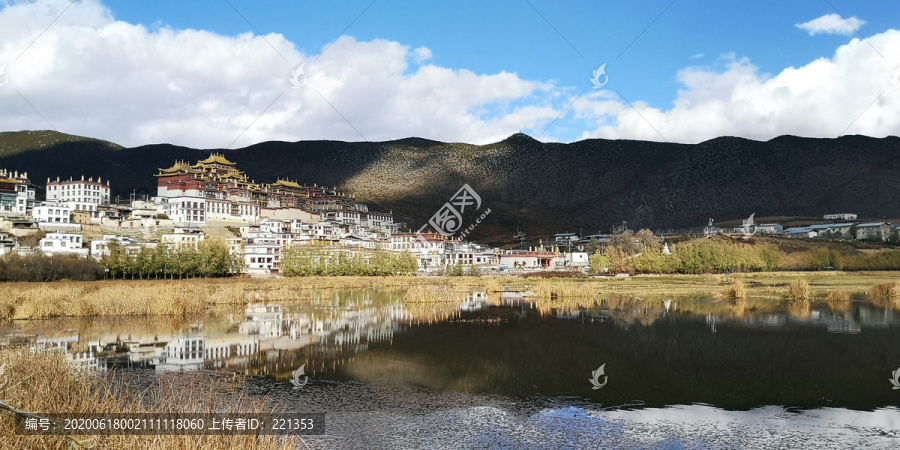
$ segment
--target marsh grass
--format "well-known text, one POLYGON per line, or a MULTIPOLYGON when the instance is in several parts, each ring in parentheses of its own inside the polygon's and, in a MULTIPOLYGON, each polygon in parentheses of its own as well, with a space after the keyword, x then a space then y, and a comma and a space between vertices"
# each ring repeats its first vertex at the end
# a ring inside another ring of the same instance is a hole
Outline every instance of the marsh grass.
POLYGON ((873 286, 870 290, 869 293, 870 298, 875 301, 877 305, 900 307, 900 282, 894 281, 895 282, 884 283, 873 286))
POLYGON ((746 298, 746 291, 745 287, 744 282, 740 280, 736 280, 727 288, 721 293, 721 297, 728 299, 742 299, 746 298))
MULTIPOLYGON (((642 296, 661 296, 722 295, 723 284, 743 282, 745 297, 774 299, 784 296, 784 289, 792 284, 806 282, 808 296, 813 286, 819 293, 831 290, 866 291, 874 285, 895 283, 896 274, 883 272, 866 273, 820 272, 800 273, 761 273, 722 275, 637 276, 626 279, 541 279, 536 282, 515 277, 491 278, 465 277, 302 277, 260 280, 247 278, 218 278, 179 280, 114 280, 87 282, 20 283, 0 283, 0 320, 41 319, 62 316, 113 316, 146 315, 189 316, 204 312, 210 308, 223 305, 243 306, 251 302, 308 301, 315 291, 372 289, 405 290, 427 286, 456 293, 479 291, 494 293, 502 291, 505 285, 531 284, 536 297, 546 299, 580 298, 592 299, 600 295, 618 294, 642 296)), ((411 295, 411 302, 449 302, 443 295, 423 291, 411 295)), ((900 300, 876 300, 893 304, 900 308, 900 300)), ((899 295, 877 294, 881 298, 897 298, 899 295)))
POLYGON ((807 300, 810 298, 810 286, 809 282, 805 279, 799 279, 790 283, 788 287, 786 297, 790 300, 796 301, 807 300))
MULTIPOLYGON (((269 413, 276 412, 266 406, 264 399, 251 399, 239 394, 224 395, 221 393, 241 391, 241 380, 232 382, 199 378, 180 377, 143 390, 118 378, 114 371, 101 376, 75 370, 59 352, 34 353, 25 349, 0 349, 0 361, 5 364, 7 383, 0 388, 0 399, 12 407, 38 415, 50 413, 112 413, 269 413)), ((115 435, 27 436, 14 434, 14 413, 3 410, 0 415, 0 449, 139 448, 143 450, 182 449, 217 450, 238 448, 259 449, 292 449, 303 443, 300 437, 279 437, 253 434, 192 436, 180 435, 115 435)))
POLYGON ((835 290, 828 293, 826 300, 830 309, 835 312, 844 312, 849 310, 851 305, 850 294, 847 290, 835 290))
POLYGON ((569 279, 542 279, 534 286, 534 292, 537 297, 545 299, 568 298, 592 298, 602 292, 604 286, 599 283, 587 283, 569 279))

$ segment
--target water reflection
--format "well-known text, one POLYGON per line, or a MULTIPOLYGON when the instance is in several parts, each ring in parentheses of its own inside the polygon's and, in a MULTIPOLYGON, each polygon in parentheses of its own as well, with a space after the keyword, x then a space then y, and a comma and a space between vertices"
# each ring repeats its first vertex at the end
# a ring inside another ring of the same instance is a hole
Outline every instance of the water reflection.
POLYGON ((287 381, 302 363, 314 386, 319 380, 347 380, 428 388, 434 391, 517 396, 574 396, 603 404, 623 404, 638 398, 652 406, 702 402, 726 408, 748 408, 766 404, 827 405, 867 408, 898 404, 887 396, 886 376, 900 364, 898 321, 893 309, 856 301, 835 308, 826 302, 793 303, 776 300, 727 301, 700 297, 647 298, 612 294, 585 301, 541 301, 525 289, 492 294, 482 292, 447 293, 448 302, 410 302, 402 291, 309 291, 305 301, 288 303, 252 303, 241 309, 212 310, 207 316, 173 320, 168 318, 60 319, 3 325, 0 340, 41 351, 59 351, 79 367, 100 372, 114 368, 151 370, 157 373, 216 371, 262 377, 269 383, 287 381), (586 378, 599 364, 606 364, 609 387, 593 391, 586 378))

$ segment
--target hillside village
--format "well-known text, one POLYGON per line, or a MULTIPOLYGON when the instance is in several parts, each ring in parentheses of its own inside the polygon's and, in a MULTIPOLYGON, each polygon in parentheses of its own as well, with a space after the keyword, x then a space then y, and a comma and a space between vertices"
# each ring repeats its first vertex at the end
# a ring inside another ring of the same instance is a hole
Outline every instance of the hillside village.
MULTIPOLYGON (((46 179, 45 199, 39 200, 27 172, 0 169, 0 254, 69 254, 99 260, 108 254, 111 243, 135 255, 141 248, 170 247, 195 247, 209 237, 225 239, 231 253, 243 262, 242 273, 253 275, 279 275, 282 255, 286 249, 312 246, 334 253, 353 254, 381 251, 413 254, 421 273, 444 273, 452 267, 490 271, 526 271, 546 269, 583 269, 589 264, 585 249, 592 241, 599 245, 608 243, 611 235, 597 234, 582 237, 574 233, 558 233, 545 245, 500 250, 431 232, 413 233, 402 223, 394 221, 392 212, 371 211, 365 204, 356 202, 354 195, 315 184, 310 186, 279 177, 274 183, 257 183, 221 154, 214 153, 193 164, 179 160, 155 173, 157 195, 120 201, 111 195, 111 185, 100 177, 46 179), (43 236, 31 245, 24 244, 28 236, 43 236)), ((738 228, 717 228, 711 223, 700 231, 705 234, 737 233, 782 236, 806 239, 859 240, 882 242, 896 239, 900 228, 888 222, 858 222, 855 214, 825 214, 823 223, 786 229, 779 223, 754 224, 752 218, 738 228)))
POLYGON ((405 224, 394 222, 391 212, 371 211, 351 195, 327 187, 302 185, 295 181, 280 179, 273 183, 257 183, 220 154, 214 154, 194 164, 178 161, 154 175, 157 181, 157 196, 142 199, 132 198, 126 203, 111 201, 110 185, 98 177, 46 180, 46 200, 38 200, 27 172, 0 170, 0 254, 13 252, 27 254, 39 251, 45 254, 70 254, 98 259, 108 254, 111 242, 133 254, 143 248, 196 246, 214 231, 229 230, 224 237, 231 252, 243 260, 243 272, 252 275, 276 275, 280 273, 281 256, 285 248, 309 245, 337 252, 352 253, 378 250, 413 254, 422 272, 436 272, 454 266, 484 269, 505 267, 539 269, 556 264, 582 266, 588 264, 586 255, 573 259, 550 249, 512 250, 501 251, 469 242, 454 240, 433 232, 419 233, 404 231, 405 224), (34 246, 20 245, 19 238, 41 232, 46 233, 34 246), (89 241, 87 236, 92 232, 99 235, 89 241))

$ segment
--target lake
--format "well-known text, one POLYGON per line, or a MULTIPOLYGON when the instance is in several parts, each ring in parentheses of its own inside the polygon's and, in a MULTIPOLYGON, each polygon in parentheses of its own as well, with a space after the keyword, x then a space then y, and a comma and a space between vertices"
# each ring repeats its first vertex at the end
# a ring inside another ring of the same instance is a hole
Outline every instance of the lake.
POLYGON ((207 374, 245 378, 244 392, 294 412, 326 412, 326 435, 305 437, 310 447, 369 448, 629 448, 803 448, 894 447, 900 446, 900 389, 893 389, 892 372, 900 369, 900 312, 855 298, 850 304, 837 309, 816 301, 799 306, 774 299, 743 304, 701 297, 665 297, 603 296, 563 307, 549 307, 515 291, 491 296, 481 292, 457 293, 454 301, 434 304, 406 302, 402 290, 309 291, 304 301, 253 303, 245 307, 213 309, 198 317, 61 318, 43 321, 14 322, 0 326, 0 340, 6 345, 22 345, 45 351, 62 351, 77 366, 99 373, 116 372, 146 385, 169 379, 207 374), (302 365, 305 384, 296 390, 291 382, 302 365))

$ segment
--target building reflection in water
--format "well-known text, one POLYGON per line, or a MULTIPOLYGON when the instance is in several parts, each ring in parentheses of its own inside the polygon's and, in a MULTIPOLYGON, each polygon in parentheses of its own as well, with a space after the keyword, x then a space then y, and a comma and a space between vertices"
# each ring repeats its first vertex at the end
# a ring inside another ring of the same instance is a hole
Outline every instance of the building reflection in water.
POLYGON ((643 299, 635 296, 611 295, 589 301, 555 307, 535 300, 530 292, 504 292, 491 296, 484 292, 460 293, 458 303, 430 304, 405 303, 402 296, 368 291, 334 292, 308 304, 253 303, 246 306, 242 315, 229 320, 218 317, 190 324, 187 331, 166 333, 136 330, 123 335, 103 329, 82 334, 72 332, 57 336, 18 336, 19 343, 38 351, 58 351, 79 368, 100 372, 119 367, 137 368, 169 373, 205 370, 219 370, 255 376, 270 376, 281 382, 291 378, 293 370, 305 363, 307 375, 335 371, 374 343, 391 343, 395 334, 418 324, 439 322, 458 317, 498 317, 505 321, 524 320, 530 313, 557 320, 608 321, 619 327, 650 326, 657 321, 683 318, 704 321, 712 334, 723 326, 766 327, 806 326, 823 327, 832 333, 859 333, 865 328, 888 328, 895 320, 893 309, 860 303, 842 310, 833 310, 825 306, 805 306, 803 314, 796 314, 789 306, 773 311, 762 311, 706 299, 643 299))

